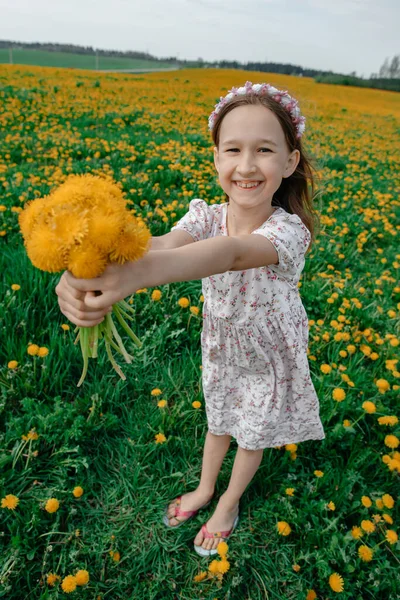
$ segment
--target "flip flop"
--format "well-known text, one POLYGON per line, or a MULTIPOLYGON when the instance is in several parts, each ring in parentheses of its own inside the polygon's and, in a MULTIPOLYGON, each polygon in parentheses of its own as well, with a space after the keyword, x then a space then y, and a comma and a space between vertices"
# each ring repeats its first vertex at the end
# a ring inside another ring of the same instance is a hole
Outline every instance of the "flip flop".
POLYGON ((180 508, 180 506, 182 495, 175 499, 175 514, 170 517, 167 516, 167 512, 169 504, 167 504, 163 518, 163 522, 166 527, 175 529, 179 527, 197 515, 199 511, 209 506, 211 502, 211 498, 205 505, 196 510, 192 510, 184 511, 180 508), (169 519, 177 517, 188 517, 183 521, 182 521, 177 525, 169 525, 169 519))
MULTIPOLYGON (((207 528, 206 524, 203 525, 201 529, 204 537, 209 539, 214 538, 221 538, 224 540, 228 539, 238 524, 239 522, 239 515, 237 515, 231 529, 227 531, 222 531, 215 533, 210 533, 207 528)), ((194 548, 197 553, 201 556, 208 556, 217 554, 217 549, 210 549, 212 550, 205 549, 201 546, 198 546, 194 544, 194 548)))

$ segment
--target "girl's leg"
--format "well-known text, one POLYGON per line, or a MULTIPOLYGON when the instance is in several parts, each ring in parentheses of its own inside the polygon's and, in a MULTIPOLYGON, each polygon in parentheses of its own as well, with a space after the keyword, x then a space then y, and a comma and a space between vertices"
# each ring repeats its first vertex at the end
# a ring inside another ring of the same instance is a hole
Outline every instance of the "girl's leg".
MULTIPOLYGON (((185 511, 198 509, 210 500, 214 493, 215 485, 222 463, 230 444, 231 436, 227 435, 218 436, 211 433, 207 432, 203 455, 201 478, 197 489, 182 496, 180 508, 185 511)), ((184 517, 174 517, 174 511, 175 503, 171 502, 167 511, 170 526, 174 526, 187 519, 184 517)))
MULTIPOLYGON (((231 529, 239 509, 239 501, 247 486, 253 478, 261 462, 263 454, 263 450, 247 450, 239 447, 235 459, 229 484, 227 489, 220 499, 213 515, 207 523, 207 528, 210 533, 227 530, 231 529)), ((209 550, 216 548, 222 538, 206 539, 205 540, 200 530, 194 541, 195 544, 209 550)))

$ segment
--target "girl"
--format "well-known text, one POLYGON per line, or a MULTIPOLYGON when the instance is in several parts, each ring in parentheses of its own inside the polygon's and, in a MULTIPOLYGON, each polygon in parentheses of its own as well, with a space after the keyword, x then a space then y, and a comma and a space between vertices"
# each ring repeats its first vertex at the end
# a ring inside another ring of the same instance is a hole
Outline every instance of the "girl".
POLYGON ((303 151, 301 139, 306 124, 297 103, 288 93, 268 85, 247 83, 242 88, 233 88, 216 106, 208 120, 214 143, 214 161, 221 187, 226 194, 227 203, 208 205, 203 199, 193 199, 185 216, 165 235, 153 238, 150 252, 137 262, 108 266, 100 278, 88 280, 75 279, 68 271, 63 274, 56 289, 62 313, 78 326, 92 326, 101 322, 113 304, 141 288, 202 278, 204 300, 202 342, 203 386, 208 424, 200 482, 197 489, 181 496, 170 503, 164 516, 164 523, 170 527, 177 527, 208 505, 213 495, 217 476, 233 436, 238 446, 228 488, 220 498, 214 513, 194 539, 195 550, 201 555, 215 554, 218 543, 229 536, 238 523, 239 501, 260 465, 264 449, 309 440, 323 440, 325 436, 319 413, 318 398, 310 376, 307 356, 308 336, 308 319, 299 294, 298 283, 314 232, 312 200, 313 182, 311 167, 303 151))

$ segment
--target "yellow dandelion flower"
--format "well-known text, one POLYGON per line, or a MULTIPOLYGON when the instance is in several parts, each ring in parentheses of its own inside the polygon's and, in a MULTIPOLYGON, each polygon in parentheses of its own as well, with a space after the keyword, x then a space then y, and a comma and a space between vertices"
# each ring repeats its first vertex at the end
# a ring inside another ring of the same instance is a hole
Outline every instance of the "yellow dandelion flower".
POLYGON ((163 399, 158 401, 157 406, 160 408, 164 408, 166 407, 168 403, 167 404, 167 400, 163 399))
POLYGON ((362 496, 361 501, 364 507, 368 508, 372 506, 372 500, 367 496, 362 496))
POLYGON ((43 358, 49 354, 49 351, 47 347, 40 347, 38 351, 38 356, 43 358))
POLYGON ((61 580, 61 577, 56 574, 52 573, 49 573, 47 576, 46 580, 48 585, 52 587, 54 586, 57 581, 57 580, 61 580))
POLYGON ((285 450, 289 452, 296 452, 297 448, 298 448, 297 444, 286 444, 285 446, 285 450))
POLYGON ((391 516, 389 514, 385 513, 383 514, 382 515, 383 519, 389 524, 393 524, 393 520, 391 516))
POLYGON ((161 444, 165 442, 166 442, 166 438, 164 434, 160 433, 159 433, 155 435, 155 443, 157 444, 161 444))
POLYGON ((65 593, 70 593, 75 591, 77 586, 77 584, 75 576, 69 575, 62 580, 61 586, 62 588, 65 593))
POLYGON ((315 591, 313 589, 309 589, 307 593, 306 600, 315 600, 317 599, 317 595, 315 591))
POLYGON ((207 578, 207 571, 201 571, 200 573, 194 576, 193 581, 196 582, 200 582, 207 578))
POLYGON ((328 508, 333 511, 337 508, 336 507, 333 501, 331 501, 327 504, 327 508, 328 508))
POLYGON ((365 562, 369 562, 372 560, 373 556, 373 551, 368 546, 364 545, 363 545, 358 548, 358 554, 361 560, 365 562))
POLYGON ((387 435, 384 441, 385 445, 392 449, 396 449, 399 446, 400 442, 398 438, 394 435, 387 435))
POLYGON ((353 538, 356 539, 360 539, 362 536, 363 538, 363 532, 360 527, 356 526, 353 526, 351 532, 353 538))
POLYGON ((62 324, 61 327, 64 331, 68 331, 70 330, 70 326, 67 324, 62 324))
POLYGON ((83 570, 78 570, 78 571, 75 576, 77 585, 80 586, 86 585, 89 581, 89 574, 87 570, 81 569, 83 570))
POLYGON ((196 316, 198 315, 200 310, 199 308, 195 306, 191 306, 190 308, 190 312, 194 315, 196 316))
POLYGON ((378 418, 378 423, 381 425, 388 425, 392 426, 397 425, 398 421, 399 423, 398 417, 394 416, 383 416, 378 418))
POLYGON ((330 575, 329 580, 329 584, 332 590, 338 593, 341 593, 344 589, 344 582, 342 576, 336 573, 334 573, 330 575))
POLYGON ((34 200, 30 201, 25 204, 24 208, 18 217, 19 226, 24 239, 26 241, 29 239, 36 224, 38 220, 43 214, 43 212, 46 208, 46 199, 44 198, 34 200))
POLYGON ((136 218, 132 215, 128 213, 125 223, 124 228, 118 237, 112 249, 109 254, 110 260, 121 264, 127 261, 134 261, 139 259, 149 250, 151 237, 150 231, 144 225, 140 226, 136 218))
POLYGON ((351 426, 351 424, 350 420, 346 419, 343 422, 343 427, 347 428, 351 426))
POLYGON ((315 470, 314 473, 314 475, 318 478, 322 478, 324 476, 324 472, 323 472, 319 470, 315 470))
POLYGON ((65 255, 61 252, 58 246, 57 239, 52 231, 49 230, 46 224, 35 227, 34 234, 25 243, 27 254, 33 265, 41 270, 53 273, 61 271, 67 267, 67 263, 65 255))
POLYGON ((35 344, 30 344, 29 346, 28 344, 27 352, 29 355, 34 356, 38 354, 39 350, 39 346, 35 344))
POLYGON ((160 301, 160 300, 162 296, 162 292, 159 290, 153 290, 152 294, 151 295, 151 299, 154 301, 160 301))
POLYGON ((1 501, 1 506, 2 508, 6 508, 10 510, 15 510, 15 509, 19 503, 19 498, 16 496, 12 494, 7 494, 1 501))
POLYGON ((223 558, 219 561, 218 566, 219 573, 224 574, 230 569, 230 564, 228 560, 224 558, 223 558))
POLYGON ((88 241, 84 241, 82 244, 74 246, 69 253, 67 265, 70 272, 77 278, 90 279, 100 276, 103 272, 107 263, 107 258, 105 254, 101 252, 98 248, 88 241))
POLYGON ((373 402, 369 401, 365 401, 364 403, 363 401, 362 407, 368 414, 372 414, 376 412, 376 406, 373 402))
POLYGON ((340 402, 341 402, 346 398, 346 394, 343 388, 335 388, 332 393, 332 397, 335 401, 340 402))
POLYGON ((18 366, 18 362, 14 360, 12 360, 8 362, 8 365, 7 365, 9 369, 14 369, 18 366))
POLYGON ((178 305, 182 308, 187 308, 190 304, 189 298, 183 297, 178 300, 178 305))
POLYGON ((123 230, 125 222, 129 214, 127 211, 115 211, 111 205, 102 207, 98 206, 88 224, 88 231, 87 235, 89 240, 101 250, 101 252, 107 254, 113 250, 114 246, 117 241, 119 236, 123 230))
POLYGON ((321 372, 324 374, 328 374, 332 371, 332 367, 330 365, 326 364, 322 364, 320 367, 321 372))
POLYGON ((21 288, 22 287, 18 284, 12 284, 11 287, 12 290, 15 291, 19 291, 21 288))
POLYGON ((398 536, 395 530, 387 530, 386 533, 386 539, 391 545, 395 544, 398 540, 398 536))
POLYGON ((288 536, 291 532, 291 528, 289 524, 287 522, 283 521, 279 521, 277 524, 277 529, 279 534, 284 536, 288 536))
POLYGON ((55 498, 51 498, 46 502, 45 506, 45 510, 49 513, 55 513, 59 508, 59 501, 55 498))
POLYGON ((228 545, 225 541, 221 541, 217 546, 217 551, 220 557, 224 557, 227 555, 228 551, 228 545))
POLYGON ((376 527, 372 521, 368 520, 362 520, 361 525, 361 527, 365 532, 370 533, 374 532, 376 528, 376 527))
POLYGON ((390 389, 390 385, 388 381, 384 379, 378 379, 375 383, 378 388, 379 392, 384 393, 390 389))
POLYGON ((295 488, 287 488, 286 487, 285 492, 288 496, 293 496, 295 491, 295 488))
POLYGON ((78 498, 82 496, 84 492, 83 488, 81 486, 77 486, 73 489, 72 493, 75 498, 78 498))
POLYGON ((213 560, 210 564, 208 568, 209 572, 213 575, 219 573, 219 561, 217 560, 213 560))
POLYGON ((192 403, 192 407, 196 409, 199 409, 201 406, 201 402, 199 401, 193 401, 192 403))
POLYGON ((162 394, 162 393, 161 389, 157 388, 156 388, 152 390, 151 393, 152 396, 158 396, 162 394))
POLYGON ((301 568, 300 565, 296 564, 292 565, 292 569, 296 572, 299 572, 301 568))
POLYGON ((393 508, 394 504, 394 500, 393 497, 389 494, 384 494, 382 497, 382 502, 385 507, 390 509, 393 508))
MULTIPOLYGON (((67 205, 53 207, 47 220, 47 227, 57 240, 57 246, 60 251, 67 251, 76 243, 81 243, 88 232, 88 211, 83 211, 78 208, 72 207, 67 205)), ((33 231, 32 236, 36 238, 37 232, 36 227, 33 231)))
POLYGON ((120 552, 118 551, 114 551, 112 555, 112 560, 113 558, 114 562, 119 562, 120 560, 120 552))

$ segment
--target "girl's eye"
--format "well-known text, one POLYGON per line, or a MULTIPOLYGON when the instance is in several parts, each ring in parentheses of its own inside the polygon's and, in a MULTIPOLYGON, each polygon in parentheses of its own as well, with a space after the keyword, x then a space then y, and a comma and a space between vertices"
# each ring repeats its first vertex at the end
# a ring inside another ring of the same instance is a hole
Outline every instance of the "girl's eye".
MULTIPOLYGON (((232 149, 228 149, 227 152, 237 152, 240 150, 236 148, 230 148, 232 149)), ((267 152, 271 152, 273 151, 268 148, 260 148, 259 150, 267 152)))
POLYGON ((260 150, 267 152, 271 152, 272 151, 268 148, 260 148, 260 150))
POLYGON ((227 152, 235 151, 239 151, 238 150, 237 148, 231 148, 233 149, 228 149, 227 152))

